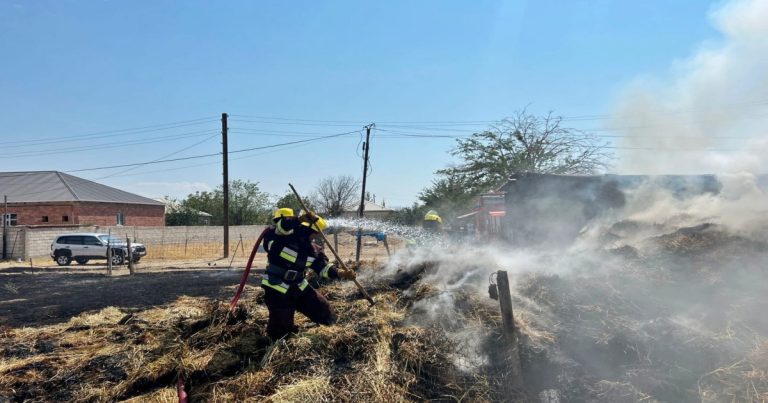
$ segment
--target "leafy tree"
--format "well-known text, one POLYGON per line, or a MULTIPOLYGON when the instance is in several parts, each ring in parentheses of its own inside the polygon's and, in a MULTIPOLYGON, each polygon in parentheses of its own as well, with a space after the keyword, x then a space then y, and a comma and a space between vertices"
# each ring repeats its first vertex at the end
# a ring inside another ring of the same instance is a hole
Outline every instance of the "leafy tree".
POLYGON ((204 224, 202 221, 198 212, 194 210, 182 207, 168 212, 165 219, 166 226, 183 226, 200 225, 204 224))
MULTIPOLYGON (((293 209, 297 216, 302 209, 301 205, 298 201, 295 196, 292 192, 288 192, 277 200, 275 203, 275 208, 282 208, 284 207, 293 209)), ((312 200, 308 200, 304 197, 304 203, 307 204, 307 207, 315 211, 315 206, 312 200)))
POLYGON ((452 217, 465 212, 469 209, 474 198, 479 193, 478 188, 467 182, 467 177, 451 172, 443 174, 443 176, 433 181, 432 185, 424 190, 419 194, 419 198, 424 204, 424 214, 428 209, 433 209, 437 211, 445 221, 450 222, 452 217))
POLYGON ((386 219, 391 222, 403 225, 420 225, 424 216, 428 210, 426 206, 415 203, 410 207, 406 207, 394 210, 396 211, 386 219))
POLYGON ((512 173, 529 172, 559 174, 588 174, 606 168, 608 156, 604 151, 605 145, 600 143, 591 134, 562 126, 562 118, 551 113, 540 117, 521 111, 511 118, 507 118, 483 132, 475 133, 466 139, 458 139, 456 147, 451 151, 452 155, 460 157, 462 161, 459 165, 438 171, 438 174, 457 176, 467 185, 470 193, 477 193, 487 191, 504 183, 512 173))
POLYGON ((360 181, 350 176, 338 176, 322 179, 315 190, 313 199, 318 207, 322 212, 330 217, 335 217, 341 215, 345 210, 354 207, 360 199, 356 199, 359 191, 360 181))
MULTIPOLYGON (((230 225, 247 225, 267 223, 271 217, 271 210, 269 206, 269 198, 268 194, 259 190, 258 183, 240 180, 230 181, 229 190, 229 215, 230 225)), ((187 199, 182 202, 182 206, 189 209, 206 212, 212 215, 210 224, 217 225, 223 225, 224 202, 223 197, 223 185, 210 192, 198 192, 189 195, 187 199)))

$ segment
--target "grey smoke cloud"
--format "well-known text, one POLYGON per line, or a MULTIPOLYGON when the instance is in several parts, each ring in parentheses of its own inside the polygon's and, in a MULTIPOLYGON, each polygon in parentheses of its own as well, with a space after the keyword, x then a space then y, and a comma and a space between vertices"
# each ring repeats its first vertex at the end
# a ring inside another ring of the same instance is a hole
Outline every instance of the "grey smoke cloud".
POLYGON ((710 20, 722 36, 720 40, 704 42, 687 58, 674 61, 665 77, 638 77, 618 100, 611 126, 617 128, 619 133, 627 136, 616 143, 620 147, 637 149, 619 150, 616 169, 621 173, 671 174, 728 173, 742 172, 765 173, 768 168, 768 59, 768 0, 734 0, 726 3, 710 12, 710 20))

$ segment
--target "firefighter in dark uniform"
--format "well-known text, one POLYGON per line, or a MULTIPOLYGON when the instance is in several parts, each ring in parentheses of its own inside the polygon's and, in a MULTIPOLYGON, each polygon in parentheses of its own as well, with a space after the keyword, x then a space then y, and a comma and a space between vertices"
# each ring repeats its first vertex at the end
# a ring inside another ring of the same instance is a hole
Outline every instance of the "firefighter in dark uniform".
POLYGON ((283 208, 276 211, 274 217, 274 226, 269 228, 264 236, 264 247, 268 255, 268 265, 261 284, 265 292, 265 302, 269 311, 269 318, 267 326, 267 334, 274 342, 294 331, 294 315, 297 310, 314 322, 323 325, 330 325, 336 322, 336 315, 326 298, 309 285, 305 275, 307 269, 314 271, 322 279, 355 279, 355 271, 338 270, 312 240, 328 225, 324 219, 311 213, 295 217, 291 209, 283 208))
POLYGON ((422 228, 426 231, 436 233, 442 233, 442 220, 435 210, 429 210, 425 215, 422 224, 422 228))

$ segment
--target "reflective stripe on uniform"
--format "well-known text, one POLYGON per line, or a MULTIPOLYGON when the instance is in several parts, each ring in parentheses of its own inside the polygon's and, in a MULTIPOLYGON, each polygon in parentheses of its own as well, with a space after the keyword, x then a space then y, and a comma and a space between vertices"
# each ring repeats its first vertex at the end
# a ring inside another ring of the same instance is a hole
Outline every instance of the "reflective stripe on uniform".
POLYGON ((321 277, 325 279, 329 279, 330 278, 329 273, 330 268, 334 266, 330 263, 326 265, 320 272, 321 277))
POLYGON ((308 258, 307 256, 306 267, 311 267, 311 266, 315 260, 315 258, 310 256, 308 258))
POLYGON ((280 257, 292 263, 296 262, 298 256, 298 252, 286 247, 284 247, 280 252, 280 257))
POLYGON ((278 221, 275 228, 275 232, 279 235, 284 236, 291 235, 294 231, 293 229, 289 230, 285 230, 282 226, 282 220, 281 220, 279 221, 278 221))
POLYGON ((269 240, 265 246, 265 250, 268 251, 269 251, 270 248, 274 241, 272 240, 270 240, 270 242, 269 240))
MULTIPOLYGON (((262 285, 273 289, 284 294, 289 290, 290 285, 284 282, 281 282, 277 284, 272 284, 268 278, 262 278, 262 285)), ((309 285, 308 281, 305 278, 300 284, 299 282, 298 287, 302 292, 309 285)))

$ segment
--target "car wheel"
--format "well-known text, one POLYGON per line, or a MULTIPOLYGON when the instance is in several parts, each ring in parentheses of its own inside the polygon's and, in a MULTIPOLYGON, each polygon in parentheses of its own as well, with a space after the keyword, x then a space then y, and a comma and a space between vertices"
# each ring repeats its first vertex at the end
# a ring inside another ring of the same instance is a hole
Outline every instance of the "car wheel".
POLYGON ((90 260, 86 258, 75 258, 75 260, 78 264, 83 265, 88 264, 86 263, 90 260))
POLYGON ((66 255, 57 255, 56 258, 56 263, 60 266, 66 266, 70 264, 72 260, 70 256, 66 255))
POLYGON ((133 263, 139 263, 139 262, 141 258, 140 257, 136 257, 133 259, 133 263))
POLYGON ((112 259, 112 264, 115 265, 121 265, 124 263, 124 259, 121 253, 113 252, 112 259))

